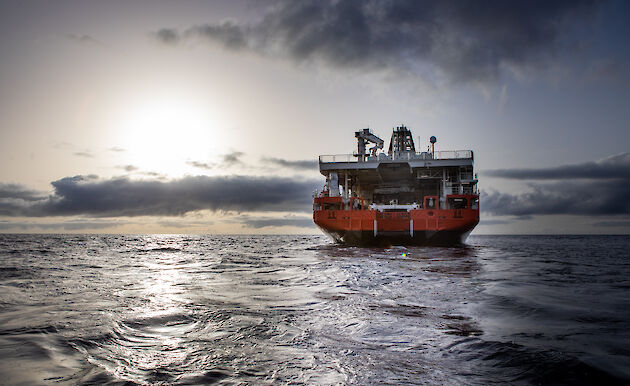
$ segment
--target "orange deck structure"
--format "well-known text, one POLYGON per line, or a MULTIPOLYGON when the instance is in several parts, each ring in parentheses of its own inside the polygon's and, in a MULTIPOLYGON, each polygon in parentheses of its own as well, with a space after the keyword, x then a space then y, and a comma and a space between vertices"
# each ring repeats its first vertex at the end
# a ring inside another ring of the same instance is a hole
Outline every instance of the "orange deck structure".
MULTIPOLYGON (((337 242, 352 245, 452 245, 461 244, 479 222, 479 198, 476 188, 477 180, 473 178, 473 151, 434 152, 416 153, 410 130, 403 126, 394 128, 388 154, 377 152, 383 146, 382 140, 365 130, 354 133, 357 138, 370 136, 369 141, 377 145, 366 155, 365 144, 359 141, 358 152, 352 155, 320 156, 320 172, 328 178, 323 190, 314 195, 313 220, 320 228, 337 242)), ((435 136, 430 141, 435 144, 435 136)))

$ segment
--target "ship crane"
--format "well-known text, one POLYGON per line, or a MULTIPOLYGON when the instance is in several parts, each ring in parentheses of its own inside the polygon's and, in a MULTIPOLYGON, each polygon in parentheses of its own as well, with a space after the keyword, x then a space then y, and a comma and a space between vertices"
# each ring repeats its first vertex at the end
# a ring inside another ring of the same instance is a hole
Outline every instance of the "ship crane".
POLYGON ((380 149, 382 150, 384 145, 384 141, 380 138, 372 133, 371 133, 369 127, 355 132, 355 136, 358 142, 358 150, 355 156, 358 157, 358 161, 362 162, 366 160, 366 143, 373 143, 375 146, 369 149, 369 155, 376 156, 376 152, 380 149))

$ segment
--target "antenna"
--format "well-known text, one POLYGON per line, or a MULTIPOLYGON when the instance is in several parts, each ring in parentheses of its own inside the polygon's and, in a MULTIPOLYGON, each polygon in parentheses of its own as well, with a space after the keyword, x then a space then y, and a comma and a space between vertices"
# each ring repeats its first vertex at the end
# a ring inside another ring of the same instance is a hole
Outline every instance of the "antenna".
POLYGON ((437 140, 435 136, 431 136, 430 138, 430 142, 432 147, 432 154, 434 154, 434 146, 437 141, 437 140))

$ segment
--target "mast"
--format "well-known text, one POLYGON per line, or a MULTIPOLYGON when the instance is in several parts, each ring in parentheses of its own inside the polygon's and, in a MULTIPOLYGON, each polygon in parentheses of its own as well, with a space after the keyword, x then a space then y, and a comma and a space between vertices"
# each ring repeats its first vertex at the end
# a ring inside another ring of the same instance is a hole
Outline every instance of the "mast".
POLYGON ((388 155, 392 156, 393 159, 400 158, 403 154, 410 153, 415 153, 415 147, 411 132, 406 126, 402 125, 401 126, 394 128, 392 134, 388 151, 388 155))

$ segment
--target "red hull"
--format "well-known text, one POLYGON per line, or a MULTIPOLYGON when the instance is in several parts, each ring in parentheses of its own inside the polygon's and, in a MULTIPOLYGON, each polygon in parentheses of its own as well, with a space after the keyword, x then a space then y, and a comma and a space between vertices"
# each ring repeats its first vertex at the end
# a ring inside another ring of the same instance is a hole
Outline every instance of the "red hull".
MULTIPOLYGON (((339 242, 355 245, 423 245, 427 244, 446 245, 463 243, 468 235, 479 222, 479 208, 447 209, 419 209, 407 211, 384 212, 366 209, 344 210, 327 210, 322 205, 320 209, 314 210, 313 217, 315 223, 323 230, 339 242)), ((319 200, 323 203, 332 201, 332 197, 315 198, 316 206, 319 200)))

